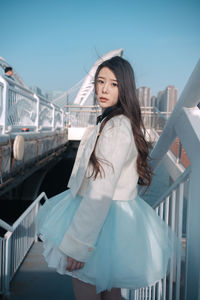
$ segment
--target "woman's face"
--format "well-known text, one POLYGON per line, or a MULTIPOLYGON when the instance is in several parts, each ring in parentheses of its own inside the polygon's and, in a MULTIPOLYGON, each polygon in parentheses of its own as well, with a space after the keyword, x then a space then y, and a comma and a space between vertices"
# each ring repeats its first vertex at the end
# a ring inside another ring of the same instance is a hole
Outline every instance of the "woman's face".
POLYGON ((103 67, 100 71, 97 77, 96 88, 97 99, 99 104, 102 108, 104 110, 109 107, 116 105, 118 101, 118 93, 119 95, 118 87, 118 83, 115 75, 109 68, 105 67, 103 67))

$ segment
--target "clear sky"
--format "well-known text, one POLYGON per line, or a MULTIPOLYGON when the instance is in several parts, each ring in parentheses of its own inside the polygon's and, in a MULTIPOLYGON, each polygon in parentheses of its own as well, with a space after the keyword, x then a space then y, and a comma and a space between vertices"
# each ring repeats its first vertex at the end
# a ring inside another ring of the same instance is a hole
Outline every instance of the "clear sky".
POLYGON ((40 87, 44 93, 49 90, 59 90, 66 91, 84 77, 98 58, 109 51, 120 48, 124 50, 123 57, 129 60, 134 68, 137 87, 144 85, 151 88, 151 95, 156 95, 158 91, 163 89, 168 85, 176 85, 180 93, 200 57, 200 0, 194 0, 114 0, 87 0, 83 1, 79 0, 0 0, 0 26, 1 30, 0 39, 0 56, 4 57, 15 69, 23 79, 27 85, 34 85, 40 87))

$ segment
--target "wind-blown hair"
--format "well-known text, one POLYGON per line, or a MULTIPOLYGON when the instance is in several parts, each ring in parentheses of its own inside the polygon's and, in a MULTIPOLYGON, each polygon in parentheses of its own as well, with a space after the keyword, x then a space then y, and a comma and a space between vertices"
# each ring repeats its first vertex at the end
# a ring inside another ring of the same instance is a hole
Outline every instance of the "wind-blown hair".
MULTIPOLYGON (((130 121, 131 125, 137 149, 138 149, 137 166, 137 171, 140 177, 139 184, 149 186, 151 182, 152 174, 151 170, 148 164, 149 151, 147 142, 145 139, 145 128, 142 120, 140 107, 138 99, 136 93, 136 88, 134 74, 133 70, 129 62, 119 56, 115 56, 110 59, 103 62, 97 69, 94 80, 95 88, 95 93, 96 95, 97 78, 99 73, 102 68, 106 67, 110 69, 115 75, 118 82, 118 90, 119 94, 118 99, 117 108, 110 113, 103 121, 100 128, 100 133, 108 120, 117 115, 124 114, 130 121)), ((97 175, 102 173, 103 168, 99 160, 95 154, 96 145, 90 158, 90 161, 93 167, 93 174, 95 180, 97 175)))

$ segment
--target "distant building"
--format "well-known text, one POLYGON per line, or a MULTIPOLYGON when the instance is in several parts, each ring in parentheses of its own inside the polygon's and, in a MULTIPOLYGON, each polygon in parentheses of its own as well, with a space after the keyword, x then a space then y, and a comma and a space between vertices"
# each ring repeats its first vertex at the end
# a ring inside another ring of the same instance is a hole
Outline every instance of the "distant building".
POLYGON ((159 91, 156 98, 155 105, 160 111, 160 103, 162 102, 164 91, 159 91))
POLYGON ((141 108, 142 107, 147 107, 151 106, 150 92, 150 88, 148 88, 144 86, 145 87, 141 87, 137 89, 137 96, 139 100, 141 108))
POLYGON ((151 98, 150 105, 152 107, 158 106, 156 104, 157 100, 156 96, 152 96, 151 98))
POLYGON ((172 112, 176 104, 178 97, 178 92, 177 88, 171 85, 170 85, 166 87, 164 91, 160 91, 158 94, 155 102, 158 109, 163 112, 172 112))
POLYGON ((64 92, 62 91, 49 91, 47 92, 46 93, 46 98, 51 102, 55 99, 62 95, 63 95, 64 92))

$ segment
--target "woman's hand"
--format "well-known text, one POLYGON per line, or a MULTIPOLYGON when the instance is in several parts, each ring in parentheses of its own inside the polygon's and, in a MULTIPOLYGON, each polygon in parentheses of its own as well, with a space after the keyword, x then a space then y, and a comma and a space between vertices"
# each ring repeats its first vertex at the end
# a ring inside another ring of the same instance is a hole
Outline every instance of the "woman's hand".
POLYGON ((82 262, 80 262, 76 260, 71 257, 67 256, 67 263, 66 270, 71 271, 80 269, 84 267, 84 263, 82 262))

